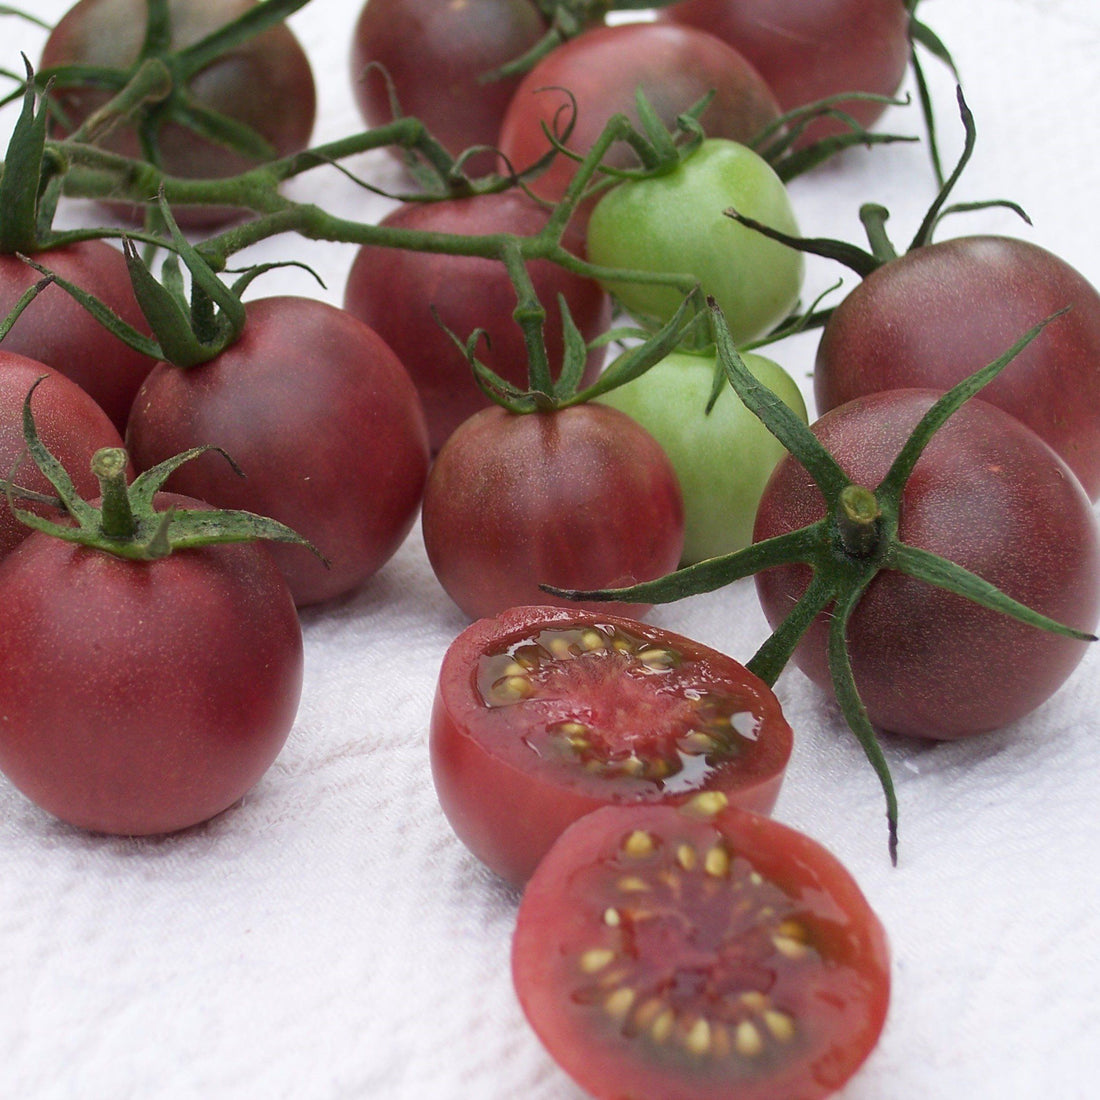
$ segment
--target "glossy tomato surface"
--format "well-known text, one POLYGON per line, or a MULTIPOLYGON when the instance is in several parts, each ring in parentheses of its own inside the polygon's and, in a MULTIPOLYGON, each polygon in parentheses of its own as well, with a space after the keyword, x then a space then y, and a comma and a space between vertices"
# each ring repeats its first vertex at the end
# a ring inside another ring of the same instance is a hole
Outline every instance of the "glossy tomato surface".
MULTIPOLYGON (((32 410, 39 438, 67 471, 77 492, 86 498, 99 495, 99 482, 90 469, 92 457, 102 447, 122 447, 122 437, 100 407, 70 379, 42 363, 5 351, 0 351, 0 479, 19 488, 53 496, 56 491, 27 455, 23 430, 24 402, 35 383, 44 378, 33 394, 32 410)), ((0 495, 0 558, 32 532, 11 512, 5 492, 0 495)), ((16 506, 55 519, 59 516, 56 509, 16 497, 16 506)))
MULTIPOLYGON (((0 686, 0 769, 29 799, 64 821, 88 830, 127 835, 166 833, 202 822, 232 805, 258 781, 282 747, 294 722, 302 681, 302 638, 297 616, 285 582, 265 549, 257 544, 237 544, 178 551, 152 562, 128 560, 35 532, 0 563, 0 665, 6 670, 0 686)), ((160 506, 193 507, 196 503, 167 494, 160 506)))
POLYGON ((432 714, 430 746, 433 777, 442 807, 457 835, 483 862, 514 885, 525 882, 558 835, 573 821, 605 804, 681 802, 701 790, 723 791, 733 804, 767 814, 775 803, 791 748, 792 734, 773 691, 732 658, 668 630, 605 613, 537 606, 513 608, 469 626, 451 645, 441 667, 432 714))
MULTIPOLYGON (((515 94, 502 123, 499 144, 502 153, 517 171, 530 167, 552 148, 542 129, 562 135, 576 104, 575 121, 565 143, 575 153, 587 153, 612 116, 622 112, 637 123, 636 90, 640 88, 666 126, 673 127, 676 117, 712 91, 716 94, 700 119, 707 135, 748 143, 779 116, 778 104, 758 73, 741 55, 708 33, 691 28, 651 23, 629 23, 589 30, 554 50, 528 73, 515 94)), ((547 170, 529 183, 535 194, 552 201, 560 200, 575 172, 575 162, 559 154, 547 170)), ((616 143, 604 161, 615 167, 637 167, 639 163, 627 143, 616 143)))
MULTIPOLYGON (((714 297, 724 314, 734 340, 740 344, 759 337, 783 320, 797 303, 805 273, 802 254, 735 221, 724 213, 729 208, 794 237, 799 233, 790 195, 772 168, 752 150, 734 141, 711 139, 704 142, 670 172, 649 178, 622 182, 600 199, 590 218, 587 235, 588 254, 592 262, 608 267, 653 273, 677 273, 694 276, 706 294, 714 297)), ((684 295, 672 286, 615 279, 605 283, 630 313, 662 322, 673 316, 684 295)))
POLYGON ((285 574, 299 606, 351 592, 375 573, 394 553, 415 521, 429 462, 426 424, 414 386, 394 353, 372 329, 340 309, 315 299, 275 297, 249 302, 242 336, 214 359, 186 370, 163 362, 156 367, 140 390, 125 436, 134 465, 141 471, 191 447, 213 444, 224 449, 245 473, 241 478, 220 455, 209 453, 177 469, 167 487, 221 507, 247 510, 279 520, 310 541, 327 560, 327 565, 303 546, 272 544, 271 553, 285 574))
MULTIPOLYGON (((123 432, 135 394, 156 361, 130 348, 106 329, 68 293, 55 285, 48 286, 30 303, 3 340, 2 348, 45 363, 69 377, 96 401, 119 430, 123 432)), ((101 240, 89 240, 35 254, 35 262, 94 296, 137 331, 149 331, 135 298, 122 252, 101 240)), ((6 316, 26 290, 42 277, 16 255, 0 255, 0 316, 6 316)))
MULTIPOLYGON (((215 58, 188 82, 188 92, 202 108, 222 114, 258 133, 279 157, 296 152, 308 145, 316 112, 316 90, 308 59, 290 29, 280 24, 215 58)), ((138 59, 146 32, 146 0, 79 0, 53 29, 44 47, 39 69, 76 63, 126 71, 138 59)), ((159 161, 167 173, 188 178, 219 178, 254 168, 256 161, 201 135, 175 121, 158 125, 159 161)), ((169 0, 173 51, 191 46, 256 6, 256 0, 169 0)), ((108 100, 109 94, 92 87, 57 87, 54 92, 69 127, 75 127, 108 100)), ((136 130, 120 124, 101 140, 104 148, 134 158, 143 154, 136 130)), ((182 224, 205 225, 222 221, 233 212, 214 207, 175 211, 182 224)))
MULTIPOLYGON (((684 498, 685 538, 682 565, 741 550, 751 543, 757 505, 771 472, 787 451, 727 385, 721 390, 712 410, 707 411, 717 366, 714 353, 673 352, 637 378, 596 399, 628 414, 654 436, 667 454, 677 474, 684 498)), ((766 357, 745 352, 742 358, 752 374, 772 391, 805 422, 808 416, 799 387, 780 365, 766 357)))
MULTIPOLYGON (((903 0, 682 0, 661 11, 659 18, 709 32, 738 50, 757 68, 785 112, 833 95, 855 91, 893 97, 901 85, 909 58, 909 17, 903 0)), ((886 109, 882 103, 846 99, 837 106, 867 128, 872 125, 886 109)), ((801 146, 847 129, 841 120, 824 118, 811 125, 796 143, 801 146)))
POLYGON ((552 603, 603 609, 636 617, 649 607, 635 604, 574 604, 541 591, 540 583, 573 590, 622 587, 669 573, 680 559, 683 542, 683 504, 675 472, 653 437, 622 413, 604 406, 581 405, 555 412, 515 415, 498 406, 476 413, 453 434, 437 456, 428 479, 422 510, 423 535, 430 563, 443 588, 470 618, 490 617, 511 606, 552 603))
MULTIPOLYGON (((502 262, 492 259, 365 245, 357 252, 347 279, 344 308, 374 328, 390 344, 411 375, 424 405, 434 452, 464 420, 491 403, 476 382, 469 361, 446 330, 465 340, 479 328, 486 334, 477 347, 478 358, 500 376, 524 390, 528 385, 528 359, 522 328, 513 320, 517 294, 502 262)), ((408 230, 475 235, 506 233, 532 237, 546 225, 547 211, 518 190, 426 204, 409 203, 386 215, 380 224, 408 230)), ((527 270, 548 318, 543 329, 550 369, 557 375, 563 362, 564 340, 559 295, 563 296, 572 319, 587 342, 606 331, 611 315, 610 299, 597 282, 573 274, 549 261, 531 261, 527 270)), ((590 352, 582 385, 595 378, 604 355, 603 348, 590 352)), ((563 243, 577 254, 584 248, 579 232, 567 232, 563 243)))
POLYGON ((1035 324, 1068 306, 1070 312, 1054 321, 982 391, 981 398, 1005 410, 1032 428, 1068 463, 1094 501, 1100 496, 1100 294, 1078 271, 1042 247, 1022 240, 995 236, 971 236, 921 246, 873 271, 837 308, 821 335, 814 375, 815 399, 821 413, 857 397, 880 390, 919 386, 946 389, 1003 354, 1035 324))
POLYGON ((440 4, 439 0, 369 0, 362 8, 352 36, 351 73, 356 101, 366 123, 373 128, 393 120, 395 95, 402 115, 419 118, 453 156, 473 146, 495 144, 504 113, 522 76, 486 81, 482 77, 519 58, 536 44, 549 28, 537 5, 529 0, 467 0, 440 4))
MULTIPOLYGON (((1013 417, 976 398, 959 409, 933 437, 917 463, 901 500, 899 539, 957 563, 1035 610, 1077 629, 1093 632, 1100 616, 1100 541, 1095 514, 1077 479, 1045 443, 1013 417)), ((849 623, 848 644, 855 681, 873 723, 893 732, 950 740, 995 729, 1026 716, 1056 691, 1084 655, 1087 643, 1044 632, 887 568, 873 578, 849 623)), ((857 485, 877 486, 911 431, 939 394, 934 390, 894 390, 859 398, 824 415, 812 428, 857 485)), ((824 511, 821 495, 800 465, 792 459, 781 462, 761 499, 754 537, 761 540, 819 519, 824 511)), ((762 606, 774 629, 806 588, 808 568, 783 565, 756 575, 762 606)), ((820 686, 830 685, 825 650, 827 612, 816 619, 795 652, 795 662, 820 686)))
POLYGON ((835 858, 813 840, 767 817, 732 808, 704 813, 696 802, 678 808, 658 805, 602 808, 580 820, 564 833, 540 865, 523 894, 513 944, 513 977, 525 1015, 553 1058, 596 1100, 820 1100, 844 1084, 872 1051, 885 1021, 890 987, 888 945, 880 923, 853 879, 835 858))

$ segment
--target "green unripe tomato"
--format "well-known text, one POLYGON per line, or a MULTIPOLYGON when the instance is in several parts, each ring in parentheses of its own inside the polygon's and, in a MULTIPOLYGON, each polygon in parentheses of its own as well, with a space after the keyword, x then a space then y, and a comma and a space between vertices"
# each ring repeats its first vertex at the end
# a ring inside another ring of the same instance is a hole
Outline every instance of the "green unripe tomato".
MULTIPOLYGON (((803 254, 738 223, 723 212, 729 208, 794 237, 800 234, 785 186, 767 162, 746 146, 724 139, 707 139, 683 162, 664 175, 622 182, 600 199, 586 228, 588 258, 597 265, 648 272, 682 273, 696 276, 705 292, 715 298, 723 310, 735 342, 741 344, 766 333, 789 314, 799 298, 804 274, 803 254)), ((609 279, 604 285, 636 316, 663 322, 673 315, 683 296, 673 287, 609 279)))
MULTIPOLYGON (((685 511, 685 541, 682 564, 689 564, 742 549, 751 543, 757 505, 771 472, 787 451, 727 385, 708 416, 706 410, 716 367, 715 355, 676 351, 647 370, 642 376, 596 399, 629 415, 653 435, 666 453, 680 481, 685 511)), ((805 422, 808 409, 796 384, 780 365, 762 356, 744 352, 743 359, 754 376, 773 391, 805 422)))

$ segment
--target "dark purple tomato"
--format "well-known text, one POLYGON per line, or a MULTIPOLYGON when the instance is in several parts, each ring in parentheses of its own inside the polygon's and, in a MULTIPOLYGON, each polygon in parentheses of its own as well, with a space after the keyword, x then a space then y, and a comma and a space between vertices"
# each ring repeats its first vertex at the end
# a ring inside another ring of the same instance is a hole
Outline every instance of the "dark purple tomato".
POLYGON ((702 791, 721 792, 732 804, 767 814, 775 804, 791 749, 792 734, 773 691, 734 659, 665 629, 602 612, 538 606, 513 608, 469 626, 450 646, 441 667, 432 714, 430 739, 432 774, 440 804, 456 833, 477 857, 512 883, 521 886, 568 824, 605 804, 683 802, 702 791))
POLYGON ((352 38, 351 71, 356 100, 364 120, 373 128, 393 120, 392 95, 396 95, 402 115, 419 118, 453 156, 473 146, 495 144, 504 112, 521 78, 517 76, 485 83, 479 78, 520 57, 540 40, 549 26, 535 3, 524 0, 371 0, 361 10, 352 38))
POLYGON ((823 1100, 840 1089, 872 1052, 885 1022, 890 996, 890 952, 882 925, 855 881, 834 856, 810 838, 764 816, 726 806, 708 792, 681 806, 657 805, 607 806, 587 815, 564 832, 529 881, 520 905, 512 949, 513 980, 523 1012, 550 1055, 595 1100, 823 1100))
MULTIPOLYGON (((932 438, 916 465, 901 499, 899 536, 902 541, 957 563, 1033 609, 1074 628, 1093 632, 1100 616, 1100 533, 1090 504, 1074 474, 1035 433, 997 407, 974 398, 961 407, 932 438)), ((855 682, 875 726, 903 734, 949 740, 999 728, 1028 714, 1053 694, 1083 657, 1087 644, 1030 626, 887 568, 873 578, 849 623, 848 642, 855 682)), ((859 398, 822 416, 812 429, 856 484, 874 489, 914 427, 939 394, 935 390, 890 390, 859 398)), ((764 493, 757 515, 755 538, 761 540, 814 522, 825 513, 821 495, 801 465, 789 458, 781 461, 764 493)), ((806 566, 780 566, 757 574, 756 584, 768 621, 776 627, 805 589, 809 572, 806 566)), ((830 685, 825 653, 828 610, 814 622, 794 653, 796 662, 818 685, 830 685)))
MULTIPOLYGON (((280 157, 302 150, 308 143, 315 119, 316 91, 308 58, 289 28, 281 23, 211 61, 188 82, 188 93, 204 108, 223 114, 257 132, 280 157)), ((68 64, 85 64, 126 71, 139 56, 147 21, 145 0, 79 0, 54 28, 43 51, 39 69, 68 64)), ((218 178, 233 175, 255 166, 255 161, 175 122, 164 122, 157 131, 162 166, 167 173, 188 178, 218 178)), ((256 6, 257 0, 169 0, 173 50, 190 46, 256 6)), ((90 87, 57 87, 54 93, 70 128, 78 125, 109 98, 108 93, 90 87)), ((104 148, 133 158, 142 155, 137 133, 131 126, 119 125, 100 141, 104 148)), ((210 207, 174 211, 181 223, 198 226, 224 221, 233 211, 210 207)))
POLYGON ((428 480, 422 510, 423 533, 430 563, 444 589, 471 618, 489 617, 515 605, 551 604, 606 610, 636 618, 649 608, 642 604, 576 603, 550 596, 538 587, 543 583, 570 590, 622 587, 661 576, 675 569, 684 546, 683 509, 679 485, 669 461, 652 436, 624 414, 605 406, 581 405, 555 412, 515 415, 498 406, 481 411, 462 424, 438 454, 428 480))
MULTIPOLYGON (((675 25, 696 27, 715 35, 739 51, 754 65, 774 93, 784 113, 824 98, 852 91, 894 96, 904 78, 909 56, 909 16, 902 0, 682 0, 661 12, 659 17, 675 25)), ((854 100, 836 105, 867 128, 885 111, 883 104, 854 100)), ((847 129, 836 119, 821 119, 808 128, 796 144, 802 146, 847 129)))
MULTIPOLYGON (((156 361, 130 348, 106 329, 60 287, 48 286, 31 302, 4 339, 3 349, 43 362, 69 377, 91 396, 122 433, 134 396, 156 361)), ((99 299, 131 326, 147 333, 148 327, 134 297, 125 259, 119 250, 102 241, 90 240, 35 254, 35 261, 99 299)), ((6 316, 24 292, 40 278, 39 273, 14 255, 0 255, 0 316, 6 316)))
MULTIPOLYGON (((120 434, 103 411, 89 395, 64 375, 41 363, 0 349, 0 480, 7 481, 10 476, 14 486, 40 493, 54 494, 51 485, 26 454, 22 422, 25 399, 37 381, 45 377, 34 393, 32 409, 39 438, 68 471, 76 491, 86 498, 99 495, 99 482, 90 469, 91 458, 99 448, 123 446, 120 434)), ((5 494, 0 493, 0 559, 33 531, 11 512, 5 494)), ((16 506, 57 519, 56 510, 16 497, 16 506)))
MULTIPOLYGON (((255 543, 182 550, 153 561, 128 560, 35 531, 0 563, 0 711, 0 768, 25 795, 61 820, 88 830, 126 835, 162 834, 202 822, 232 805, 260 779, 284 744, 295 718, 302 682, 302 640, 298 619, 287 586, 265 547, 255 543)), ((158 506, 196 507, 196 503, 167 493, 158 506)))
POLYGON ((975 236, 948 240, 915 249, 875 270, 839 305, 824 330, 817 355, 814 383, 818 412, 824 412, 855 397, 880 390, 919 386, 945 390, 1004 353, 1032 326, 1068 305, 1071 311, 1046 327, 981 393, 981 398, 1007 411, 1033 429, 1068 463, 1093 501, 1100 497, 1100 294, 1078 271, 1040 246, 1014 238, 975 236))
MULTIPOLYGON (((464 340, 478 328, 487 334, 477 347, 478 357, 500 376, 522 388, 527 388, 528 359, 522 330, 515 321, 516 293, 503 264, 497 260, 364 245, 354 260, 345 290, 344 308, 374 328, 390 344, 411 375, 424 404, 433 451, 437 451, 460 423, 491 403, 476 383, 470 364, 442 325, 464 340)), ((521 192, 510 191, 428 204, 409 203, 386 215, 381 224, 412 230, 471 235, 510 233, 531 237, 545 226, 548 212, 521 192)), ((533 261, 527 266, 537 294, 547 313, 544 335, 551 369, 559 370, 563 356, 563 326, 557 297, 563 295, 572 317, 587 342, 604 332, 610 323, 610 298, 595 281, 578 276, 549 261, 533 261)), ((594 380, 602 361, 603 349, 589 353, 584 383, 594 380)), ((569 232, 564 243, 578 252, 584 245, 579 233, 569 232)))
MULTIPOLYGON (((613 115, 622 113, 637 121, 635 94, 640 87, 664 123, 671 127, 676 117, 711 91, 716 94, 700 119, 707 135, 747 143, 779 116, 778 104, 758 72, 738 52, 708 33, 693 28, 651 23, 630 23, 587 31, 553 51, 528 73, 516 92, 502 123, 499 144, 502 153, 518 171, 533 165, 552 147, 541 127, 560 132, 573 113, 569 92, 576 100, 576 121, 566 145, 581 154, 587 152, 613 115)), ((560 154, 546 171, 531 181, 532 191, 553 202, 561 198, 575 172, 575 162, 560 154)), ((617 143, 604 161, 619 168, 639 165, 627 143, 617 143)))
POLYGON ((310 541, 329 560, 328 568, 303 546, 272 544, 271 553, 285 573, 298 605, 318 602, 353 590, 375 573, 394 553, 415 521, 429 462, 426 424, 416 391, 395 354, 371 328, 334 306, 310 298, 278 297, 249 302, 243 335, 212 361, 187 369, 159 363, 139 392, 125 437, 134 465, 141 471, 189 448, 212 443, 226 450, 246 474, 240 478, 220 455, 210 453, 184 465, 169 478, 168 487, 220 507, 248 510, 279 520, 310 541))

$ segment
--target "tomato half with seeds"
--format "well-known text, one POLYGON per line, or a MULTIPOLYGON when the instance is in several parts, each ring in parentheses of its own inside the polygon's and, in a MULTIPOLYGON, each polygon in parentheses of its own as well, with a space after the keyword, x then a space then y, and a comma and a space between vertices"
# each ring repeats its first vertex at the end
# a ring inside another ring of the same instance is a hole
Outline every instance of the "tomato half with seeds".
POLYGON ((623 617, 547 606, 517 607, 468 627, 450 647, 441 668, 433 710, 430 743, 433 777, 442 807, 457 835, 483 862, 513 884, 523 884, 563 829, 588 812, 615 803, 683 802, 702 790, 723 792, 735 804, 765 813, 775 804, 791 749, 792 734, 773 691, 739 663, 718 651, 667 630, 623 617))
POLYGON ((535 872, 521 900, 513 946, 513 976, 519 1000, 535 1032, 561 1067, 598 1100, 819 1100, 844 1085, 873 1049, 886 1018, 890 983, 888 945, 881 924, 849 872, 815 841, 769 818, 730 807, 715 809, 716 796, 703 794, 687 806, 608 807, 587 816, 566 831, 535 872))

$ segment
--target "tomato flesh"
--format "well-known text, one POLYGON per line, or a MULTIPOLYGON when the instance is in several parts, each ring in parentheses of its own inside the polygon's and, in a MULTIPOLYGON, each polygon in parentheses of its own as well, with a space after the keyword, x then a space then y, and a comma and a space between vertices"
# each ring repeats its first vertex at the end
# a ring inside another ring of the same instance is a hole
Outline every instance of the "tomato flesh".
POLYGON ((432 721, 431 750, 433 774, 442 806, 457 834, 484 863, 513 883, 523 883, 563 828, 582 815, 607 803, 681 801, 702 790, 720 790, 739 805, 766 813, 774 806, 791 748, 792 733, 771 690, 732 658, 666 630, 623 617, 548 607, 513 608, 495 619, 480 620, 457 638, 442 664, 432 721))
POLYGON ((729 807, 710 813, 704 796, 685 806, 608 807, 588 816, 564 834, 534 874, 521 903, 513 946, 513 975, 520 1002, 536 1032, 563 1069, 599 1100, 817 1100, 844 1084, 872 1050, 883 1025, 889 998, 889 963, 885 932, 857 886, 841 865, 814 841, 768 818, 729 807))

